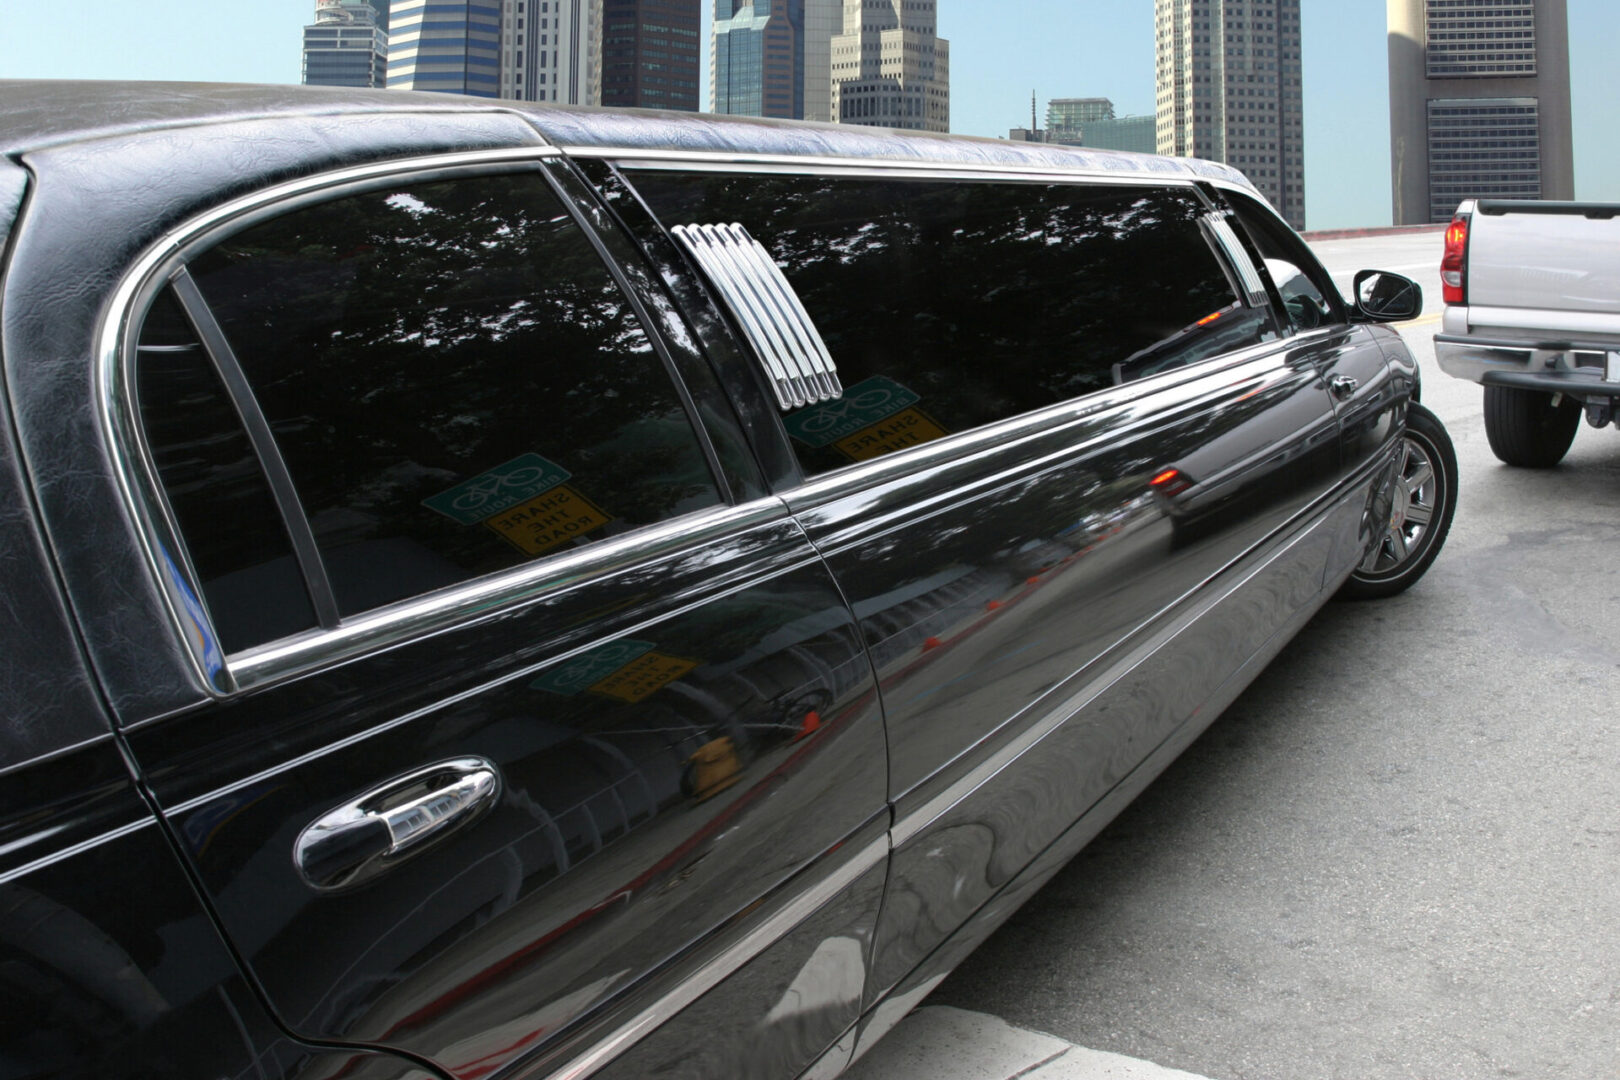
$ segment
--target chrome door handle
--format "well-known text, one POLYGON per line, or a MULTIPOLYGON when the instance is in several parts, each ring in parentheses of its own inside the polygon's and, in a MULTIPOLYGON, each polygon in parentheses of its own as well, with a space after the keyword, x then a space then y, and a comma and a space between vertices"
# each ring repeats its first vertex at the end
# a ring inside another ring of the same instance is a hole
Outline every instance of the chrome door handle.
POLYGON ((493 803, 501 791, 500 773, 494 764, 482 758, 470 757, 445 761, 396 778, 331 811, 302 830, 295 844, 294 862, 305 882, 321 891, 347 887, 376 876, 429 845, 431 841, 469 823, 493 803))
POLYGON ((1352 397, 1359 386, 1359 381, 1353 377, 1345 375, 1336 375, 1329 380, 1329 390, 1337 400, 1344 401, 1352 397))

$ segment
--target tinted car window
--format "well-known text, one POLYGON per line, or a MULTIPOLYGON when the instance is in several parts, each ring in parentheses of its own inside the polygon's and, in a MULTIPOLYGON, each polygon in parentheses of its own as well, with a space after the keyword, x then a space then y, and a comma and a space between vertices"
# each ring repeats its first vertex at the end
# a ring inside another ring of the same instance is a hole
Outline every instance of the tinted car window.
POLYGON ((824 471, 1055 403, 1259 340, 1263 322, 1238 303, 1197 223, 1206 208, 1190 189, 638 172, 631 179, 665 226, 739 221, 768 249, 815 319, 847 390, 841 399, 789 413, 785 424, 806 471, 824 471))
POLYGON ((1295 234, 1254 201, 1235 192, 1227 192, 1226 196, 1231 202, 1259 252, 1280 295, 1290 323, 1296 331, 1311 330, 1328 323, 1342 321, 1343 317, 1332 298, 1334 291, 1328 281, 1322 276, 1314 258, 1295 234))
POLYGON ((137 392, 147 443, 177 525, 186 539, 189 556, 223 650, 236 651, 313 627, 317 622, 284 526, 253 449, 204 350, 171 293, 165 289, 149 311, 138 344, 137 392))
POLYGON ((722 501, 701 445, 661 358, 592 246, 537 173, 393 186, 304 208, 238 233, 191 262, 189 268, 248 378, 304 505, 342 614, 355 613, 722 501))

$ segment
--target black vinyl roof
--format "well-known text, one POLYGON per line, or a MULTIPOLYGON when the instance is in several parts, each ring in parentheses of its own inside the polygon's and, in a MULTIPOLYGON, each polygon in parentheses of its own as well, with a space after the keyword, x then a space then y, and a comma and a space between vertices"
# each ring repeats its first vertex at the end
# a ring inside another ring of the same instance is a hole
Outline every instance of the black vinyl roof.
POLYGON ((506 113, 523 117, 551 143, 564 147, 716 152, 752 156, 817 156, 1046 169, 1218 180, 1252 187, 1240 171, 1205 160, 848 125, 634 109, 595 109, 427 93, 282 85, 28 80, 0 80, 0 153, 13 157, 40 148, 141 131, 281 117, 381 114, 443 114, 448 124, 457 113, 506 113))

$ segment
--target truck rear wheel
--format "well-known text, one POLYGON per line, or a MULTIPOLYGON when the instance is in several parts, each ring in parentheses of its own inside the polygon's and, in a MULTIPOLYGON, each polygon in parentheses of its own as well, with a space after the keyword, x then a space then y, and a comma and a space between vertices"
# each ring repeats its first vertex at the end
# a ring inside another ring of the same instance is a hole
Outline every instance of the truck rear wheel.
POLYGON ((1547 468, 1555 465, 1564 457, 1572 442, 1582 413, 1578 402, 1566 397, 1555 407, 1552 395, 1542 392, 1487 384, 1484 388, 1484 419, 1489 444, 1494 454, 1507 465, 1531 468, 1547 468))

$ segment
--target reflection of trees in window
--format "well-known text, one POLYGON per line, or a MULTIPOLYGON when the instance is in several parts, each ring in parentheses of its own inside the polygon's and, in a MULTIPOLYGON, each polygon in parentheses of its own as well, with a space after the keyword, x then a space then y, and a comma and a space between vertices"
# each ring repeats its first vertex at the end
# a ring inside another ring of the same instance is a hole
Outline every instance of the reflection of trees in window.
POLYGON ((523 454, 538 454, 573 474, 569 484, 612 518, 584 541, 719 501, 692 429, 650 341, 591 246, 537 175, 526 173, 387 189, 344 198, 291 213, 247 230, 201 256, 191 268, 250 377, 309 512, 346 611, 513 564, 525 557, 489 528, 455 522, 422 502, 523 454), (346 569, 338 550, 365 543, 350 559, 371 560, 385 540, 399 557, 399 581, 366 582, 375 570, 346 569))
MULTIPOLYGON (((1233 303, 1233 294, 1197 226, 1203 204, 1188 190, 1125 186, 1012 184, 832 178, 638 174, 634 183, 666 224, 739 220, 770 250, 801 296, 827 343, 846 387, 874 374, 887 375, 923 397, 919 406, 949 431, 959 431, 1113 385, 1114 365, 1233 303)), ((846 463, 836 449, 796 447, 812 471, 846 463)))

